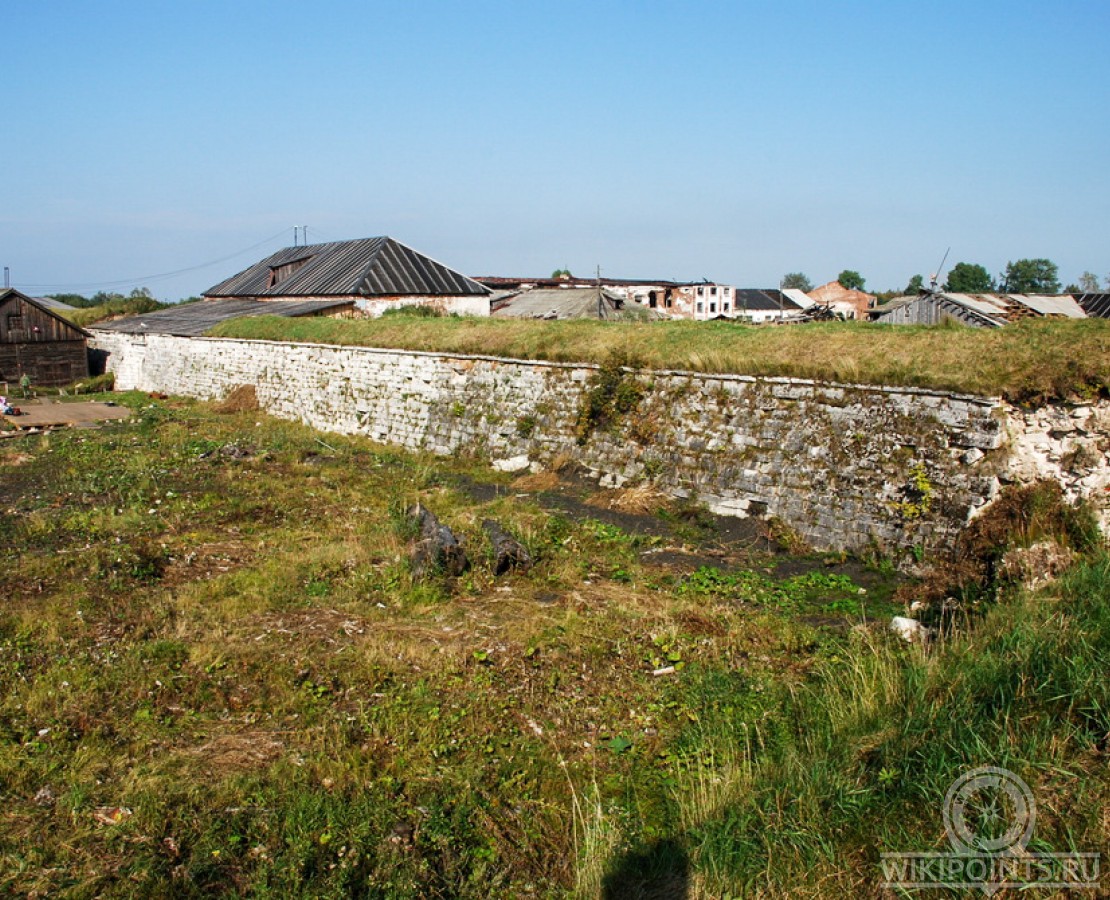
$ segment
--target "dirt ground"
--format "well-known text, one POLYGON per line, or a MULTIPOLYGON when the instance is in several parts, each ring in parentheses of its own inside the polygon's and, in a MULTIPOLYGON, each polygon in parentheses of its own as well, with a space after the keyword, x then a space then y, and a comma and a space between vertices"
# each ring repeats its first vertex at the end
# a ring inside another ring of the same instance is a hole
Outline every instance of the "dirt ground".
POLYGON ((6 423, 21 430, 63 426, 92 427, 102 422, 130 418, 133 414, 129 408, 109 403, 77 400, 67 401, 50 398, 39 398, 27 400, 9 397, 9 403, 21 410, 21 415, 16 416, 6 415, 2 417, 6 423))

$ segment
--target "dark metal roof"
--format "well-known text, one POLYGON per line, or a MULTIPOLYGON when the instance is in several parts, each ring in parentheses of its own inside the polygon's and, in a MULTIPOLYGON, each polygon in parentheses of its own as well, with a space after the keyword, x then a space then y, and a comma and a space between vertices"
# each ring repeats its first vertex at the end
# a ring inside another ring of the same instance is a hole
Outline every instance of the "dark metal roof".
POLYGON ((764 311, 776 311, 780 310, 794 312, 802 308, 799 304, 777 289, 743 289, 737 288, 734 293, 734 310, 764 311))
POLYGON ((491 293, 486 287, 391 238, 382 237, 285 248, 203 293, 210 297, 289 297, 415 295, 446 296, 472 295, 485 296, 491 293))
POLYGON ((199 336, 215 325, 225 320, 249 316, 272 315, 291 317, 311 316, 354 305, 354 300, 316 301, 264 301, 248 299, 218 299, 192 302, 149 313, 91 325, 90 329, 96 331, 109 331, 133 334, 164 334, 178 336, 199 336))
POLYGON ((1106 318, 1110 318, 1110 293, 1101 292, 1099 293, 1086 293, 1081 295, 1076 298, 1079 304, 1089 317, 1106 318))

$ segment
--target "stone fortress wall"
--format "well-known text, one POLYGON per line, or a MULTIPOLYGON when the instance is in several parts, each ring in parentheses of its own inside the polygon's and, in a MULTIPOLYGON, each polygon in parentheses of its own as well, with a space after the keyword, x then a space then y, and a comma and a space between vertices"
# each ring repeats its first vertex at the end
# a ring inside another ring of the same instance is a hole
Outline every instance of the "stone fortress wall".
POLYGON ((666 371, 601 370, 596 366, 354 347, 94 332, 91 346, 105 352, 118 389, 153 391, 217 400, 239 385, 253 385, 265 411, 327 431, 365 435, 376 441, 439 454, 477 453, 502 470, 538 470, 571 460, 590 472, 605 487, 648 481, 664 493, 701 502, 720 515, 775 517, 816 548, 879 551, 943 550, 1005 484, 1058 479, 1070 499, 1092 501, 1105 526, 1110 523, 1110 403, 1050 407, 1026 412, 996 399, 908 388, 821 383, 808 380, 666 371), (591 425, 582 414, 593 400, 597 420, 607 417, 602 379, 625 409, 591 425))

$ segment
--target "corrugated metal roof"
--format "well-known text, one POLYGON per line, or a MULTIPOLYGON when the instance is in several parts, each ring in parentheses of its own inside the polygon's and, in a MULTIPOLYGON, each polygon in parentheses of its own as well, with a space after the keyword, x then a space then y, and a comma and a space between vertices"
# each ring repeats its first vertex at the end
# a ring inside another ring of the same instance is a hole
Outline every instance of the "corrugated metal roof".
POLYGON ((748 310, 753 311, 776 311, 795 312, 813 305, 813 301, 802 292, 774 289, 744 289, 738 288, 734 290, 735 300, 734 307, 736 311, 748 310), (804 298, 804 302, 798 300, 796 294, 804 298))
POLYGON ((165 334, 177 336, 199 336, 218 323, 235 318, 265 315, 293 317, 318 315, 325 312, 355 305, 353 300, 320 301, 263 301, 247 299, 217 299, 193 302, 149 313, 91 325, 90 329, 96 331, 109 331, 133 334, 165 334))
POLYGON ((1053 315, 1074 318, 1086 318, 1086 314, 1074 298, 1069 295, 1012 295, 1006 295, 1010 301, 1026 306, 1043 315, 1053 315))
POLYGON ((973 295, 945 292, 942 296, 989 316, 1009 321, 1028 315, 1030 311, 1041 316, 1060 316, 1072 318, 1085 318, 1086 314, 1077 302, 1069 295, 1058 296, 1013 294, 1000 295, 996 294, 977 294, 973 295))
POLYGON ((784 289, 780 292, 787 298, 793 301, 795 305, 804 310, 814 305, 813 299, 800 289, 784 289))
POLYGON ((950 300, 982 314, 994 320, 998 320, 1003 323, 1007 320, 1009 311, 1009 302, 999 296, 991 294, 979 294, 975 295, 945 292, 939 295, 950 300))
POLYGON ((289 297, 411 295, 452 296, 488 296, 488 289, 467 277, 391 238, 380 237, 285 248, 204 292, 209 297, 289 297), (283 267, 289 267, 291 271, 279 272, 283 267))
POLYGON ((1110 293, 1101 292, 1099 293, 1085 293, 1078 298, 1079 303, 1089 317, 1110 318, 1110 293))

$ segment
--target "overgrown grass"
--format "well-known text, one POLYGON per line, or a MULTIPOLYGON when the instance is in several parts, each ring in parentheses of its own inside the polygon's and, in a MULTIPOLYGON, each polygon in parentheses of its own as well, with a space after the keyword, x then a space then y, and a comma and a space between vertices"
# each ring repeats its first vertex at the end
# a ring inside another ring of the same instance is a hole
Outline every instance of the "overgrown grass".
POLYGON ((117 298, 96 306, 63 311, 59 314, 79 327, 85 327, 104 320, 125 316, 142 314, 165 308, 170 305, 148 297, 117 298))
POLYGON ((820 323, 791 327, 753 327, 727 322, 612 323, 589 321, 541 322, 449 317, 433 319, 399 315, 372 320, 297 319, 262 317, 226 321, 210 332, 216 336, 356 345, 598 364, 623 355, 646 367, 754 375, 788 376, 857 383, 913 386, 1030 400, 1072 395, 1095 396, 1110 388, 1110 322, 1099 320, 1030 320, 999 330, 946 327, 902 327, 853 323, 820 323))
MULTIPOLYGON (((856 631, 846 651, 820 663, 811 682, 788 690, 740 675, 723 684, 720 675, 707 672, 692 690, 706 706, 706 713, 691 730, 692 766, 679 779, 674 793, 680 823, 667 852, 680 845, 695 876, 692 896, 860 896, 872 893, 881 876, 880 853, 943 851, 949 848, 940 823, 945 791, 962 772, 984 764, 1009 768, 1028 782, 1038 803, 1034 851, 1065 853, 1110 851, 1110 785, 1105 762, 1110 727, 1110 557, 1102 552, 1078 565, 1048 592, 1021 594, 994 608, 978 628, 927 654, 871 632, 856 631)), ((641 852, 637 868, 623 876, 631 883, 653 854, 641 852)))
POLYGON ((508 897, 618 896, 644 881, 704 898, 746 894, 843 896, 874 889, 880 849, 931 849, 940 838, 938 796, 965 763, 1011 766, 1033 784, 1041 807, 1037 838, 1052 848, 1106 849, 1105 750, 1110 581, 1104 557, 1087 563, 1053 593, 999 603, 976 632, 928 656, 888 640, 883 629, 891 608, 880 592, 812 560, 810 571, 776 579, 772 560, 753 557, 750 568, 669 568, 644 551, 674 549, 600 519, 557 514, 511 492, 477 500, 463 486, 495 476, 468 459, 443 460, 394 451, 354 437, 325 436, 249 409, 219 413, 205 404, 121 396, 137 413, 133 423, 7 440, 0 454, 0 894, 73 896, 508 897), (474 566, 458 580, 412 577, 403 510, 419 499, 463 537, 474 566), (495 579, 486 567, 485 518, 494 518, 525 543, 538 562, 531 572, 495 579))

